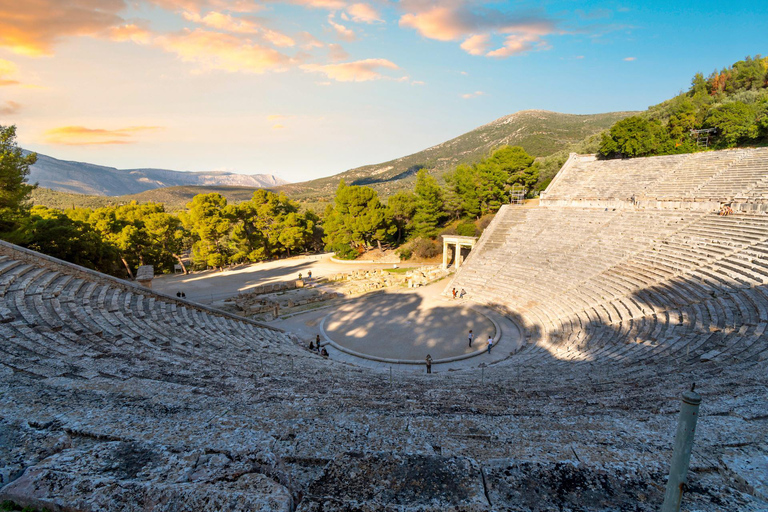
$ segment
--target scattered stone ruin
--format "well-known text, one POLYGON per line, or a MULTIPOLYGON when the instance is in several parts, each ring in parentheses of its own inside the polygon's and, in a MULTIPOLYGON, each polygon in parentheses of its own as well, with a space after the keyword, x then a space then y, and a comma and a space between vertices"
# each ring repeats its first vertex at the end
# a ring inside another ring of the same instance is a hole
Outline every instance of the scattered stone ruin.
POLYGON ((683 511, 759 511, 768 509, 768 402, 768 216, 762 212, 768 157, 763 149, 571 165, 562 170, 536 208, 503 207, 446 289, 464 288, 470 298, 502 311, 526 331, 527 345, 509 359, 477 369, 428 374, 367 370, 308 353, 287 333, 0 242, 0 498, 52 510, 85 511, 257 510, 264 511, 657 511, 662 500, 681 394, 693 381, 703 398, 683 511), (735 214, 721 218, 713 206, 731 198, 735 214))
POLYGON ((390 287, 402 287, 413 288, 423 286, 447 276, 448 272, 438 266, 424 266, 404 273, 389 272, 385 269, 373 270, 360 270, 329 275, 326 280, 331 283, 342 283, 341 289, 345 294, 353 295, 390 287))
POLYGON ((279 317, 279 313, 309 305, 320 303, 340 297, 342 294, 321 288, 305 287, 304 282, 298 281, 302 285, 297 287, 295 282, 281 283, 261 286, 243 293, 238 294, 234 301, 238 310, 247 316, 270 314, 279 317))

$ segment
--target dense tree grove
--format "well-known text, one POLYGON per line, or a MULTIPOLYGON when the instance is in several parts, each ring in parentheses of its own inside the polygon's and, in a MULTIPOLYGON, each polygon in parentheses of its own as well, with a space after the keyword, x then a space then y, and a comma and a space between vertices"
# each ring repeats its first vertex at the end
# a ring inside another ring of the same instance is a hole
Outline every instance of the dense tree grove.
POLYGON ((509 202, 510 192, 514 186, 531 190, 538 180, 539 168, 533 157, 527 154, 523 148, 505 146, 495 151, 491 156, 472 166, 461 165, 445 176, 448 190, 456 199, 456 205, 451 212, 455 218, 477 218, 483 215, 497 211, 501 205, 509 202))
POLYGON ((59 210, 40 206, 30 207, 26 199, 32 186, 25 184, 29 166, 34 162, 34 155, 25 158, 15 143, 14 129, 3 130, 8 137, 3 149, 2 188, 0 198, 2 238, 59 258, 113 275, 133 277, 138 266, 151 263, 157 273, 172 272, 177 264, 186 272, 185 256, 188 252, 194 269, 222 268, 226 265, 260 261, 325 248, 344 258, 353 258, 371 247, 409 242, 418 255, 431 256, 437 251, 433 240, 449 220, 470 219, 461 225, 462 234, 475 233, 474 219, 495 211, 508 200, 511 187, 519 185, 529 187, 537 180, 538 168, 533 159, 520 147, 503 147, 474 166, 461 165, 446 177, 447 185, 443 186, 423 168, 418 173, 413 192, 399 192, 383 204, 373 189, 340 182, 333 203, 326 208, 321 226, 320 218, 311 211, 300 212, 298 204, 283 195, 257 189, 249 201, 231 205, 220 193, 197 194, 178 215, 169 214, 161 203, 149 203, 59 210))
POLYGON ((471 235, 477 234, 474 220, 497 210, 509 201, 512 187, 532 188, 538 180, 538 166, 532 157, 519 147, 504 146, 473 166, 461 165, 445 176, 446 185, 441 187, 436 178, 423 169, 419 170, 413 192, 400 192, 389 197, 386 206, 382 205, 376 192, 367 186, 347 186, 343 180, 339 184, 333 204, 326 208, 323 225, 325 248, 336 253, 340 258, 354 258, 368 248, 385 243, 399 244, 409 241, 400 253, 406 256, 413 253, 429 258, 438 251, 433 240, 449 221, 467 219, 459 225, 461 233, 471 235))
POLYGON ((363 186, 348 186, 342 179, 338 186, 333 206, 329 204, 325 211, 323 228, 325 233, 324 240, 326 249, 336 252, 341 258, 353 258, 374 242, 380 247, 382 242, 396 232, 397 228, 389 221, 385 206, 380 203, 378 195, 373 189, 363 186))
POLYGON ((757 55, 738 62, 720 71, 715 71, 706 78, 701 74, 696 74, 688 91, 637 116, 630 117, 616 123, 602 138, 598 153, 606 157, 635 157, 693 152, 702 149, 690 130, 715 129, 709 147, 720 149, 768 141, 768 58, 757 55))

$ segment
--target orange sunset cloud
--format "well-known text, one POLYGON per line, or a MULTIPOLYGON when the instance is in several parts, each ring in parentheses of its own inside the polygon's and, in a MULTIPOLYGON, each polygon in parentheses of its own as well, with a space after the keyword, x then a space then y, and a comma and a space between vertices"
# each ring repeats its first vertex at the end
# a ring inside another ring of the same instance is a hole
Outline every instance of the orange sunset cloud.
POLYGON ((182 15, 186 20, 205 25, 209 27, 236 33, 253 34, 259 32, 260 26, 252 21, 244 19, 236 18, 230 15, 212 11, 203 16, 196 13, 186 12, 182 15))
POLYGON ((249 40, 244 40, 230 34, 208 31, 201 29, 157 37, 155 42, 165 50, 174 53, 180 57, 182 61, 196 63, 202 71, 217 70, 232 72, 241 72, 261 74, 267 71, 285 71, 291 63, 291 59, 285 55, 271 48, 254 43, 249 40))
POLYGON ((129 144, 137 142, 133 138, 136 134, 143 132, 161 130, 163 127, 153 126, 137 126, 115 129, 96 129, 79 126, 66 126, 52 129, 45 132, 45 141, 50 144, 67 145, 104 145, 129 144))
POLYGON ((251 13, 261 11, 264 7, 252 0, 149 0, 154 4, 164 9, 189 12, 194 13, 200 13, 203 9, 225 10, 230 12, 247 13, 251 13))
POLYGON ((17 71, 16 65, 13 62, 2 59, 0 59, 0 86, 17 85, 19 84, 19 81, 8 77, 15 75, 17 71))
POLYGON ((340 82, 359 82, 389 78, 378 71, 381 69, 400 69, 397 65, 390 61, 385 59, 366 59, 364 60, 337 64, 321 65, 311 64, 302 66, 302 69, 311 72, 319 72, 324 73, 327 77, 340 82))
POLYGON ((122 19, 117 14, 126 7, 124 0, 71 0, 67 1, 55 0, 0 0, 0 46, 8 48, 15 53, 34 57, 53 54, 53 45, 65 36, 91 36, 98 35, 121 23, 122 19))

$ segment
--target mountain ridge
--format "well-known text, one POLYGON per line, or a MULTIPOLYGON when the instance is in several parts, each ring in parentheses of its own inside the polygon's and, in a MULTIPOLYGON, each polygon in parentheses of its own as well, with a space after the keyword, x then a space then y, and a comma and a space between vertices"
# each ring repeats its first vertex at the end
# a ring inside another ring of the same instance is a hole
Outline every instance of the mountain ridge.
POLYGON ((69 193, 115 197, 145 192, 154 189, 177 186, 231 186, 261 188, 269 188, 287 184, 288 182, 270 174, 260 174, 248 175, 225 171, 197 172, 189 172, 155 168, 122 169, 83 162, 59 159, 38 153, 38 161, 30 167, 29 182, 52 190, 69 193))
MULTIPOLYGON (((321 212, 324 203, 331 201, 339 181, 343 178, 348 184, 365 185, 375 188, 382 200, 394 193, 412 187, 418 169, 426 168, 437 177, 459 164, 473 164, 487 156, 495 149, 506 144, 522 146, 532 156, 543 157, 571 149, 575 144, 612 126, 614 122, 637 113, 633 111, 614 112, 595 114, 565 114, 544 110, 525 110, 501 117, 463 134, 415 153, 382 163, 365 165, 326 177, 297 183, 254 186, 226 182, 191 185, 187 183, 162 187, 149 187, 135 191, 125 190, 109 204, 115 204, 137 200, 167 200, 174 203, 174 208, 181 208, 194 194, 195 190, 205 194, 216 190, 217 186, 231 198, 239 200, 247 192, 245 188, 266 188, 282 192, 321 212)), ((38 204, 105 203, 91 196, 79 197, 55 197, 55 192, 39 190, 34 201, 38 204)), ((59 187, 62 192, 83 194, 74 188, 59 187)), ((91 164, 80 164, 103 169, 115 169, 91 164)), ((191 176, 198 173, 182 173, 178 171, 166 171, 191 176)), ((61 163, 67 162, 43 156, 42 160, 51 159, 61 163)), ((42 187, 53 188, 40 181, 42 187)), ((31 183, 36 179, 33 173, 31 183)))
POLYGON ((562 150, 610 127, 617 121, 638 113, 634 111, 626 111, 592 114, 567 114, 531 108, 501 117, 458 136, 415 153, 385 162, 361 166, 327 177, 276 187, 291 196, 310 201, 332 194, 341 178, 348 184, 371 186, 383 198, 403 189, 414 180, 419 168, 426 168, 433 174, 439 176, 459 164, 473 164, 503 145, 520 145, 533 157, 544 157, 562 150))

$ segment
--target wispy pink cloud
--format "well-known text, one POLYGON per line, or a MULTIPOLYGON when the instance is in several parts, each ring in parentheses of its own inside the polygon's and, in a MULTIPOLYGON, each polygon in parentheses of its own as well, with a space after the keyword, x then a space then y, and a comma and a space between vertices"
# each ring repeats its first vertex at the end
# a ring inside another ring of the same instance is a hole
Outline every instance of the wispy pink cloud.
POLYGON ((490 44, 490 34, 477 34, 479 35, 474 35, 468 38, 460 45, 462 49, 471 55, 483 55, 488 51, 490 44))
POLYGON ((364 23, 370 24, 383 22, 383 19, 377 10, 368 4, 362 3, 355 3, 346 8, 346 11, 353 22, 364 23))
POLYGON ((6 101, 0 105, 0 115, 9 115, 7 116, 13 115, 17 113, 21 110, 21 105, 14 101, 6 101))
POLYGON ((354 31, 343 25, 334 21, 333 13, 328 18, 328 22, 336 33, 342 40, 347 41, 352 41, 356 40, 356 35, 354 31))
POLYGON ((423 0, 403 0, 400 7, 406 11, 399 20, 399 26, 415 29, 424 37, 441 41, 462 41, 461 46, 470 55, 484 55, 490 57, 506 57, 535 49, 547 49, 548 45, 543 38, 556 32, 556 27, 553 21, 540 16, 520 15, 484 7, 477 3, 466 0, 449 0, 445 2, 435 3, 423 0), (503 38, 502 46, 490 52, 493 36, 503 38))
POLYGON ((183 12, 184 19, 213 28, 230 32, 245 34, 253 34, 258 33, 261 27, 253 21, 233 16, 229 14, 219 12, 211 11, 202 16, 198 13, 194 12, 183 12))

